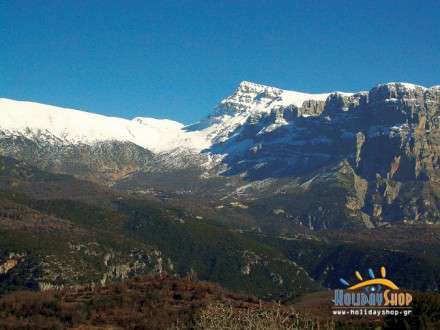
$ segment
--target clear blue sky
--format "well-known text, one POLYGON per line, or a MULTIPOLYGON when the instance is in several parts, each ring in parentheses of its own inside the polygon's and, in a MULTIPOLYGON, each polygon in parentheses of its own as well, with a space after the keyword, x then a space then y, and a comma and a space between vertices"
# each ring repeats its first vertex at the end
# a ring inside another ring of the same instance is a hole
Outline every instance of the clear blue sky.
POLYGON ((76 1, 0 0, 0 97, 34 101, 129 118, 137 116, 148 116, 173 119, 187 123, 193 122, 210 112, 219 100, 232 92, 240 81, 249 80, 288 89, 312 92, 321 92, 335 90, 352 91, 368 89, 377 83, 391 81, 408 81, 428 86, 440 84, 440 1, 357 1, 276 1, 241 0, 167 1, 76 1))

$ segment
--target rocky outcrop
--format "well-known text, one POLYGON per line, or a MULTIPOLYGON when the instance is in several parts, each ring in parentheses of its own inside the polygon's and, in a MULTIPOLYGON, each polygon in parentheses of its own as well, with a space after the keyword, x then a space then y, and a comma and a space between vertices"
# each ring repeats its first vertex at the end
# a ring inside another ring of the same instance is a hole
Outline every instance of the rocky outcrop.
POLYGON ((321 114, 324 110, 325 105, 325 101, 306 100, 308 101, 305 101, 300 109, 301 112, 301 116, 317 116, 321 114))
POLYGON ((222 160, 229 168, 222 173, 228 175, 243 175, 250 181, 268 178, 303 177, 318 171, 325 172, 340 161, 346 161, 355 173, 353 185, 357 187, 358 194, 354 199, 347 196, 346 209, 359 211, 361 221, 385 222, 390 221, 439 221, 440 171, 440 87, 426 88, 409 84, 391 83, 378 86, 369 91, 349 95, 338 93, 329 94, 326 101, 304 101, 302 107, 289 106, 277 108, 266 114, 259 114, 256 121, 253 116, 224 142, 218 143, 211 151, 228 155, 222 160))
POLYGON ((0 264, 0 274, 5 274, 9 272, 12 269, 17 266, 18 262, 17 260, 13 259, 8 259, 2 264, 0 264))

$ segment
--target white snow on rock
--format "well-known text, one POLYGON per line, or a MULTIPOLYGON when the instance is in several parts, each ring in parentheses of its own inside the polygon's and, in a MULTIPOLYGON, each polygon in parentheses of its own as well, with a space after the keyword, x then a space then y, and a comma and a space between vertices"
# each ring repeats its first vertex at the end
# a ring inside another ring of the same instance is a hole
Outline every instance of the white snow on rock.
POLYGON ((199 151, 211 145, 200 132, 187 132, 183 130, 184 125, 174 121, 149 118, 136 118, 132 120, 105 116, 72 109, 68 109, 31 102, 27 102, 4 99, 0 99, 0 130, 11 135, 19 135, 32 138, 47 134, 52 135, 67 144, 92 144, 104 141, 110 141, 131 142, 157 153, 173 150, 179 148, 192 149, 199 151))
MULTIPOLYGON (((254 83, 247 81, 242 81, 233 94, 220 102, 213 114, 199 122, 201 132, 213 143, 226 141, 234 131, 240 127, 248 120, 253 120, 257 121, 263 115, 269 113, 274 110, 291 106, 301 107, 305 101, 313 100, 318 101, 326 101, 330 94, 338 93, 347 96, 354 95, 351 93, 344 93, 338 92, 315 94, 284 90, 278 88, 254 83)), ((273 126, 267 128, 267 132, 271 131, 287 123, 283 121, 279 121, 273 126)))
MULTIPOLYGON (((326 101, 330 94, 337 93, 347 96, 354 94, 340 92, 313 94, 285 90, 246 81, 242 81, 233 94, 220 102, 216 108, 213 114, 193 125, 187 126, 173 120, 137 117, 131 120, 95 114, 87 112, 31 102, 17 101, 0 98, 0 137, 7 135, 24 136, 32 139, 45 137, 66 144, 93 144, 98 142, 109 141, 131 142, 157 153, 169 153, 176 150, 184 150, 192 152, 199 152, 210 147, 214 143, 226 141, 248 120, 258 121, 262 116, 280 108, 292 106, 301 107, 305 101, 313 100, 318 101, 326 101)), ((270 132, 288 123, 280 119, 270 126, 266 127, 262 133, 270 132)), ((421 86, 405 83, 388 83, 403 88, 416 88, 421 86)))
MULTIPOLYGON (((301 107, 305 101, 311 100, 320 101, 325 101, 331 93, 312 94, 300 92, 283 90, 275 87, 267 86, 246 81, 243 81, 232 95, 223 100, 217 108, 217 111, 215 115, 229 114, 233 114, 233 110, 236 112, 268 112, 278 107, 286 107, 292 105, 297 107, 301 107), (235 109, 231 109, 235 106, 235 109)), ((353 95, 348 93, 342 93, 346 95, 353 95)))
MULTIPOLYGON (((427 88, 423 86, 405 82, 389 82, 387 83, 378 85, 378 87, 383 86, 388 86, 400 88, 404 88, 408 90, 419 88, 424 90, 427 89, 427 88)), ((432 86, 431 88, 433 88, 432 86)))

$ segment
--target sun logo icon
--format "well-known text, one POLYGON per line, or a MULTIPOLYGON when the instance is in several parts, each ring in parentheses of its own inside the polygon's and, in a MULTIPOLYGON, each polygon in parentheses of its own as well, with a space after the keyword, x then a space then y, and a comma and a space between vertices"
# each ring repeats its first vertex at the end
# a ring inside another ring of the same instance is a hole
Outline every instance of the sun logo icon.
POLYGON ((354 290, 362 288, 366 288, 368 290, 372 292, 381 291, 382 287, 383 286, 387 287, 393 290, 397 290, 399 289, 395 283, 388 279, 386 279, 386 270, 383 265, 380 269, 381 278, 376 278, 374 272, 370 267, 368 270, 368 272, 370 279, 364 280, 361 274, 357 271, 355 271, 355 276, 360 282, 356 284, 352 285, 349 282, 342 278, 339 279, 343 285, 348 287, 347 290, 354 290))

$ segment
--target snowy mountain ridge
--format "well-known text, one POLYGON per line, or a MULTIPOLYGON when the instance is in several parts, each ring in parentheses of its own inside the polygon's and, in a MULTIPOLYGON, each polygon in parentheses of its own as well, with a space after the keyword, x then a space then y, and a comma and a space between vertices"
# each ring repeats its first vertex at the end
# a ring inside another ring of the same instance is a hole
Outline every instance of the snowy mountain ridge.
MULTIPOLYGON (((21 136, 32 139, 50 136, 52 140, 64 144, 82 144, 91 145, 98 142, 109 141, 131 142, 155 153, 170 152, 177 149, 192 151, 197 153, 209 148, 212 144, 226 141, 235 130, 254 117, 258 120, 259 116, 270 113, 275 110, 290 107, 300 108, 304 105, 311 102, 323 103, 333 96, 351 97, 354 93, 344 93, 340 92, 313 94, 284 90, 243 80, 233 94, 220 102, 211 115, 203 119, 198 124, 186 126, 173 120, 136 117, 132 120, 106 116, 87 112, 31 102, 17 101, 6 99, 0 99, 0 137, 15 136, 21 136)), ((388 85, 398 89, 427 88, 407 83, 388 83, 377 87, 388 85)), ((273 127, 283 124, 282 120, 273 127)), ((309 116, 300 112, 299 116, 309 116)))
POLYGON ((269 112, 273 109, 279 107, 294 106, 300 108, 305 101, 325 101, 330 95, 335 93, 350 97, 353 93, 338 92, 314 94, 285 90, 274 87, 243 81, 232 95, 221 101, 214 114, 216 116, 227 114, 233 114, 239 112, 246 112, 257 113, 261 112, 265 113, 269 112))
POLYGON ((42 135, 52 136, 64 144, 92 144, 104 141, 111 141, 130 142, 157 153, 178 148, 184 148, 200 150, 210 145, 199 132, 186 132, 182 131, 183 124, 167 119, 161 120, 150 118, 135 118, 131 120, 101 115, 72 109, 68 109, 31 102, 16 101, 5 99, 0 99, 0 130, 3 136, 23 136, 31 139, 35 139, 42 135))

